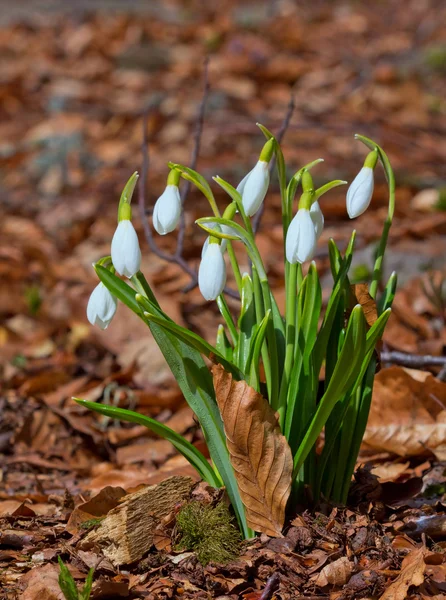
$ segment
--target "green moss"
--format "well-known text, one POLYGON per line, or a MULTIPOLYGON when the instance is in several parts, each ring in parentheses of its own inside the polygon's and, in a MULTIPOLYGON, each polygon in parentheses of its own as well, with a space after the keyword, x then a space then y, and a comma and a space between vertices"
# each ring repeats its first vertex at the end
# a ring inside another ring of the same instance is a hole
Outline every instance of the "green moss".
POLYGON ((205 567, 209 562, 222 563, 227 563, 239 556, 241 539, 239 532, 234 524, 232 516, 227 506, 221 502, 215 506, 194 501, 181 508, 177 518, 177 526, 180 537, 177 547, 178 550, 188 550, 196 552, 199 562, 205 567))
POLYGON ((95 527, 100 524, 104 517, 100 517, 96 518, 93 518, 85 521, 80 524, 80 528, 83 529, 89 529, 95 527))

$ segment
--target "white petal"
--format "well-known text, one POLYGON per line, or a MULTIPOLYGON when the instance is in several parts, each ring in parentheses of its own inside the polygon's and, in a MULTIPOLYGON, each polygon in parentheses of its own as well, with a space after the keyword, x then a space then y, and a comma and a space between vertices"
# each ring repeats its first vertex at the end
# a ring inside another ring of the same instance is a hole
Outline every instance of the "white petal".
POLYGON ((238 185, 243 187, 242 196, 243 205, 246 213, 249 216, 253 216, 259 209, 265 197, 269 184, 269 166, 267 162, 262 161, 258 161, 254 168, 245 179, 238 185))
POLYGON ((204 298, 209 301, 214 300, 222 293, 226 282, 226 267, 223 255, 218 244, 212 243, 208 247, 200 264, 198 276, 198 281, 200 290, 204 298))
MULTIPOLYGON (((224 233, 231 233, 231 230, 227 226, 214 223, 207 223, 207 227, 211 229, 216 229, 217 227, 224 233)), ((210 236, 208 236, 205 241, 203 245, 201 255, 202 259, 209 245, 210 236)), ((222 253, 224 253, 226 249, 227 245, 227 239, 222 239, 219 246, 222 253)))
POLYGON ((181 200, 178 187, 174 185, 168 185, 163 193, 158 199, 155 205, 153 213, 153 225, 155 229, 161 236, 171 232, 177 227, 181 213, 181 200))
POLYGON ((324 217, 319 204, 316 200, 312 205, 310 209, 310 216, 313 222, 315 228, 316 238, 317 240, 322 233, 324 224, 324 217))
POLYGON ((130 278, 139 271, 141 262, 141 254, 137 234, 130 220, 121 220, 118 225, 112 240, 111 249, 111 255, 113 264, 116 270, 119 274, 130 278))
POLYGON ((253 169, 247 173, 238 185, 236 189, 241 195, 243 195, 243 191, 245 187, 247 181, 249 177, 253 170, 253 169))
POLYGON ((317 242, 315 228, 310 215, 310 211, 306 209, 299 209, 288 228, 286 240, 286 257, 288 261, 293 264, 297 262, 302 263, 313 258, 317 242))
POLYGON ((93 291, 89 299, 87 307, 87 318, 92 325, 97 325, 102 329, 106 329, 111 321, 116 311, 117 305, 117 300, 101 282, 96 287, 93 291))
POLYGON ((353 181, 347 192, 347 211, 351 219, 359 216, 369 207, 373 193, 374 187, 374 179, 373 170, 369 167, 363 167, 353 181))

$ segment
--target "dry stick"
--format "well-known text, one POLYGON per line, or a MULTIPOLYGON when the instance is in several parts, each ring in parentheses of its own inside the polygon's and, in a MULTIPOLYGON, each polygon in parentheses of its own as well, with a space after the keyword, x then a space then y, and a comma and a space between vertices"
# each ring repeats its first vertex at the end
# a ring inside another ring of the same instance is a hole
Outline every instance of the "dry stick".
MULTIPOLYGON (((208 75, 209 57, 207 56, 204 62, 204 66, 203 81, 204 79, 202 97, 198 112, 194 135, 194 143, 189 167, 195 171, 199 154, 204 121, 205 110, 210 86, 209 85, 208 75)), ((185 215, 184 210, 182 210, 177 242, 176 256, 182 256, 185 232, 185 215)), ((181 202, 183 208, 191 187, 191 182, 187 179, 181 194, 181 202)))
MULTIPOLYGON (((289 126, 295 107, 295 101, 293 92, 291 92, 290 99, 287 107, 287 111, 285 115, 277 135, 276 139, 279 145, 281 143, 286 132, 289 126)), ((253 230, 256 234, 259 228, 262 216, 263 216, 265 204, 262 202, 262 206, 256 214, 253 220, 253 230)), ((275 166, 276 160, 275 153, 269 167, 270 175, 273 170, 275 166)))
MULTIPOLYGON (((181 217, 176 250, 174 254, 170 254, 160 249, 155 240, 150 226, 147 219, 147 214, 153 211, 146 210, 146 203, 145 194, 147 187, 149 164, 149 156, 147 127, 150 108, 143 113, 143 124, 142 161, 141 176, 139 184, 139 197, 138 201, 140 217, 146 239, 151 250, 159 257, 167 262, 176 264, 191 277, 191 281, 184 289, 185 292, 190 291, 198 285, 198 276, 196 271, 190 267, 184 259, 182 255, 184 243, 185 227, 185 217, 184 210, 181 211, 181 217)), ((190 168, 195 169, 198 158, 201 141, 206 103, 209 90, 208 71, 209 58, 207 57, 204 64, 204 85, 202 99, 200 103, 194 135, 194 143, 191 158, 190 168)), ((190 190, 191 183, 187 180, 181 194, 182 207, 183 207, 190 190)), ((238 292, 229 288, 225 288, 224 291, 228 296, 239 299, 238 292)))
POLYGON ((165 252, 159 248, 153 236, 152 231, 146 216, 146 210, 145 191, 147 187, 149 164, 148 139, 147 129, 149 110, 143 113, 143 135, 142 154, 143 158, 141 172, 141 177, 139 183, 139 194, 138 203, 140 216, 143 226, 145 236, 151 250, 159 257, 167 262, 178 264, 193 280, 197 280, 197 274, 187 263, 181 256, 173 255, 165 252))
POLYGON ((442 381, 446 381, 446 357, 426 355, 407 354, 403 352, 395 351, 383 351, 380 355, 381 361, 384 363, 389 363, 411 368, 422 368, 431 366, 442 367, 440 372, 436 377, 442 381))
POLYGON ((278 587, 280 582, 280 577, 278 573, 274 572, 269 578, 261 595, 259 600, 270 600, 278 587))

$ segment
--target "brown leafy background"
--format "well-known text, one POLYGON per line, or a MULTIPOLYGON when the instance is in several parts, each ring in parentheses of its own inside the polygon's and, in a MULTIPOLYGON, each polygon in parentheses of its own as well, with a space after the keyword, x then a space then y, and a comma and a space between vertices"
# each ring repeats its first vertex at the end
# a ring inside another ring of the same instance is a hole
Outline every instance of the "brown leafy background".
MULTIPOLYGON (((136 2, 111 1, 65 3, 51 2, 0 2, 0 320, 1 391, 0 402, 0 580, 5 598, 40 598, 44 587, 49 598, 57 598, 55 555, 63 549, 79 582, 99 559, 96 553, 76 548, 80 527, 65 527, 73 508, 111 487, 129 493, 143 484, 154 485, 173 475, 195 476, 167 442, 152 437, 144 428, 119 424, 85 412, 69 400, 74 395, 137 409, 159 419, 204 449, 203 439, 153 340, 123 306, 106 333, 91 328, 85 318, 86 300, 96 281, 90 263, 109 252, 119 194, 126 179, 141 163, 142 115, 149 107, 148 130, 151 163, 147 193, 150 207, 164 187, 167 160, 188 164, 192 150, 194 125, 202 93, 203 59, 209 55, 209 92, 198 169, 207 177, 218 174, 235 184, 254 162, 263 143, 256 122, 278 131, 293 87, 296 107, 283 144, 287 161, 294 168, 321 156, 326 162, 314 171, 317 184, 336 177, 351 181, 365 154, 352 135, 357 131, 375 139, 388 151, 398 182, 397 205, 386 271, 398 270, 402 284, 382 349, 443 357, 446 341, 444 305, 436 306, 425 296, 420 283, 432 275, 437 283, 445 276, 446 213, 433 207, 444 197, 446 146, 444 3, 437 1, 341 2, 136 2)), ((343 513, 302 517, 271 550, 260 541, 245 550, 245 560, 225 571, 202 570, 190 555, 161 569, 155 557, 126 576, 103 558, 95 584, 94 597, 201 597, 245 594, 246 598, 259 598, 266 584, 283 599, 301 593, 350 598, 387 593, 386 598, 402 598, 408 588, 417 597, 441 597, 443 580, 444 482, 446 392, 437 367, 430 374, 394 366, 379 373, 363 457, 379 478, 373 485, 364 474, 356 498, 398 503, 404 506, 355 516, 343 513), (435 489, 435 501, 406 499, 415 492, 435 489), (392 547, 381 541, 391 535, 392 547), (417 522, 419 515, 435 520, 417 522)), ((190 279, 176 265, 167 265, 147 249, 140 222, 136 219, 143 249, 143 269, 169 315, 212 341, 218 319, 215 308, 206 304, 196 289, 182 294, 190 279)), ((283 276, 278 187, 272 186, 258 239, 278 301, 283 304, 283 276)), ((322 201, 326 225, 316 257, 325 284, 329 283, 326 241, 332 236, 342 245, 349 237, 353 224, 346 219, 345 192, 338 188, 322 201)), ((386 185, 379 170, 372 208, 354 223, 358 233, 357 274, 369 261, 386 212, 386 185)), ((185 258, 196 268, 203 238, 192 221, 208 212, 203 200, 192 191, 188 199, 185 258)), ((86 513, 103 516, 115 506, 109 499, 101 509, 89 506, 86 513)), ((174 237, 159 241, 164 250, 174 249, 174 237)))

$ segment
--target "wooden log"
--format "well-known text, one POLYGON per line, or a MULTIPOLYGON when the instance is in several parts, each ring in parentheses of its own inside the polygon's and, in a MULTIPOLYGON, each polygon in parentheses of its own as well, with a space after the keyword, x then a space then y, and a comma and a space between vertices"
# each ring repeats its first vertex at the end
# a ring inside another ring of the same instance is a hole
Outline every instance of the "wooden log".
POLYGON ((128 564, 140 559, 149 550, 153 543, 153 532, 163 517, 172 512, 176 505, 189 498, 194 481, 190 478, 181 476, 173 476, 158 484, 146 487, 122 498, 118 506, 111 510, 98 527, 87 535, 77 546, 82 549, 88 549, 95 546, 100 548, 103 554, 116 566, 128 564))

